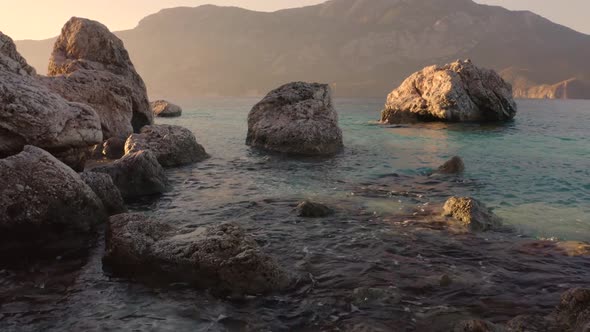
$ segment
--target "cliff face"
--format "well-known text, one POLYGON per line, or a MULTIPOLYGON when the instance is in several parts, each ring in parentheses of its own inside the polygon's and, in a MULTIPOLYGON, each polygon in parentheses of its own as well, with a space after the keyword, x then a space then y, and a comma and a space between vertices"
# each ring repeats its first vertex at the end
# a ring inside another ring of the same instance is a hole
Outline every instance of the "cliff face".
MULTIPOLYGON (((195 8, 177 8, 164 10, 141 21, 137 28, 117 33, 129 51, 133 62, 145 81, 152 96, 183 97, 210 95, 262 95, 281 83, 298 80, 329 82, 337 96, 384 96, 403 81, 408 75, 428 65, 449 63, 459 58, 470 58, 481 66, 501 71, 510 68, 520 68, 535 75, 503 77, 514 85, 522 81, 522 96, 534 96, 527 91, 534 86, 552 85, 574 78, 590 77, 590 37, 554 23, 530 12, 512 12, 499 7, 480 5, 468 0, 333 0, 319 5, 267 13, 256 12, 232 7, 203 6, 195 8)), ((47 60, 37 62, 43 52, 49 57, 51 41, 31 42, 18 43, 19 49, 41 73, 47 66, 47 60)))

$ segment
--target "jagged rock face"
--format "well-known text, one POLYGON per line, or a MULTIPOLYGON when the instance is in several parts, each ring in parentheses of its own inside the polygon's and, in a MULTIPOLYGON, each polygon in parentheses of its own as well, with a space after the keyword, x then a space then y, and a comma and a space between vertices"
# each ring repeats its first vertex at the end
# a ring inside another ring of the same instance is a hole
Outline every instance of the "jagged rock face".
POLYGON ((41 254, 45 244, 55 248, 71 246, 70 240, 76 242, 75 246, 84 245, 83 240, 90 235, 96 226, 105 221, 107 216, 103 204, 93 191, 85 184, 77 173, 44 150, 31 146, 25 146, 21 153, 0 160, 0 233, 0 249, 13 245, 26 247, 41 254))
POLYGON ((138 151, 140 152, 131 153, 116 161, 111 164, 95 167, 89 170, 92 172, 105 173, 111 176, 113 182, 120 192, 124 199, 128 199, 143 196, 160 194, 166 191, 168 186, 168 181, 164 170, 157 160, 155 155, 149 151, 138 151))
POLYGON ((441 67, 437 66, 428 67, 412 75, 402 83, 402 85, 389 94, 381 119, 382 123, 407 123, 429 121, 458 122, 481 122, 504 121, 510 120, 516 115, 517 107, 512 95, 512 87, 501 78, 495 71, 476 67, 469 59, 465 61, 458 61, 441 67))
POLYGON ((173 167, 191 164, 205 160, 209 157, 204 148, 197 142, 195 137, 191 131, 183 127, 170 125, 154 125, 143 127, 140 133, 131 135, 127 140, 125 144, 125 154, 146 150, 153 152, 161 165, 164 167, 173 167))
POLYGON ((253 107, 248 117, 248 131, 246 144, 256 148, 282 153, 306 155, 331 155, 340 151, 343 147, 342 132, 338 125, 338 115, 333 107, 330 88, 325 84, 294 82, 280 87, 272 91, 261 101, 253 107))
POLYGON ((49 66, 48 77, 43 78, 43 82, 51 89, 61 95, 68 100, 87 104, 93 107, 100 116, 103 133, 105 139, 112 137, 128 137, 133 131, 137 132, 142 127, 153 123, 153 117, 147 96, 146 88, 142 79, 136 71, 122 42, 103 25, 97 22, 80 18, 72 18, 63 28, 61 34, 55 43, 49 66))
POLYGON ((14 44, 10 38, 0 33, 0 156, 7 156, 20 152, 25 145, 33 145, 45 149, 54 154, 69 165, 75 168, 81 161, 81 156, 78 151, 98 143, 103 139, 98 116, 92 108, 86 105, 67 101, 59 95, 51 91, 39 81, 34 71, 16 51, 14 44))
POLYGON ((94 192, 101 200, 108 214, 113 215, 127 212, 123 199, 119 190, 114 184, 111 178, 108 174, 92 172, 84 172, 79 174, 82 179, 94 192))
POLYGON ((253 294, 264 293, 285 288, 289 282, 288 276, 271 257, 262 252, 255 241, 250 237, 236 224, 230 223, 217 226, 199 228, 189 233, 181 232, 170 225, 139 214, 124 214, 111 217, 107 232, 107 247, 104 262, 119 273, 145 275, 145 271, 153 272, 163 278, 176 281, 189 282, 195 286, 236 293, 253 294))
POLYGON ((178 117, 182 115, 182 110, 180 106, 176 105, 164 100, 159 100, 151 103, 152 110, 155 116, 162 117, 178 117))
POLYGON ((500 227, 502 223, 500 218, 496 216, 493 212, 482 203, 475 199, 467 197, 451 197, 445 204, 443 208, 443 216, 451 217, 473 231, 484 231, 500 227))

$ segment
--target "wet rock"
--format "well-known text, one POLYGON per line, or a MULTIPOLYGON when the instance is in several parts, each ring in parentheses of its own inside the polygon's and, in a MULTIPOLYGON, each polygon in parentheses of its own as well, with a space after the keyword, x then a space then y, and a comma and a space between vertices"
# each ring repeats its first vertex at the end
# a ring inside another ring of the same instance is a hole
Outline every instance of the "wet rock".
POLYGON ((43 85, 35 74, 35 72, 18 53, 12 40, 7 36, 0 33, 0 157, 12 155, 20 152, 26 144, 40 147, 53 154, 72 167, 79 168, 79 164, 84 161, 80 156, 79 151, 102 141, 99 117, 90 106, 69 102, 43 85))
POLYGON ((243 294, 259 294, 282 289, 289 284, 288 276, 271 257, 262 252, 255 241, 245 233, 237 224, 231 223, 209 227, 202 227, 190 232, 182 232, 167 224, 139 214, 124 214, 111 217, 107 233, 107 250, 103 261, 117 273, 145 275, 146 271, 153 272, 163 278, 171 280, 191 283, 198 287, 243 294))
POLYGON ((195 137, 191 131, 181 126, 165 125, 154 125, 141 128, 141 133, 131 135, 127 140, 125 146, 125 153, 132 153, 143 150, 148 150, 154 153, 162 167, 173 167, 191 164, 205 160, 209 157, 204 148, 197 142, 195 137))
POLYGON ((42 78, 43 83, 69 101, 83 103, 91 106, 99 114, 104 139, 115 137, 128 137, 131 133, 136 132, 142 127, 153 123, 153 116, 147 96, 146 88, 142 78, 138 75, 122 42, 103 25, 97 22, 81 18, 74 17, 66 23, 54 46, 49 65, 48 77, 42 78))
POLYGON ((508 322, 506 326, 509 332, 554 332, 561 331, 554 321, 544 316, 532 315, 522 315, 516 317, 508 322))
MULTIPOLYGON (((85 245, 96 226, 105 221, 107 216, 103 204, 93 191, 85 184, 77 173, 44 150, 31 146, 25 146, 21 153, 0 160, 0 240, 0 255, 14 255, 9 249, 26 247, 28 251, 41 255, 51 255, 53 251, 44 252, 49 246, 54 250, 79 248, 85 245)), ((19 251, 19 257, 23 259, 25 252, 19 251)))
POLYGON ((437 66, 428 67, 412 75, 404 81, 402 85, 389 94, 386 104, 381 117, 381 122, 391 124, 430 121, 459 122, 477 122, 506 121, 515 117, 517 110, 517 106, 512 96, 512 86, 503 80, 495 71, 476 67, 469 59, 465 61, 458 61, 441 67, 437 66))
POLYGON ((449 160, 442 165, 437 169, 436 173, 441 174, 456 174, 463 173, 465 169, 465 166, 463 161, 460 157, 456 156, 454 156, 449 160))
POLYGON ((451 217, 466 227, 473 231, 484 231, 500 227, 502 223, 500 218, 496 216, 493 212, 482 203, 475 199, 467 197, 451 197, 445 204, 443 208, 443 216, 447 217, 451 217))
POLYGON ((113 215, 127 212, 127 209, 123 201, 123 199, 119 190, 114 184, 111 178, 108 174, 92 172, 84 172, 79 174, 82 179, 94 192, 101 200, 108 214, 113 215))
POLYGON ((119 189, 121 194, 124 199, 128 199, 143 196, 160 194, 166 191, 168 186, 168 181, 163 168, 158 162, 154 154, 149 151, 140 151, 125 155, 124 157, 110 164, 97 166, 89 170, 93 172, 104 173, 110 175, 115 186, 119 189))
POLYGON ((587 332, 590 328, 590 289, 580 288, 576 288, 568 291, 562 295, 560 303, 554 313, 555 318, 558 323, 566 327, 571 331, 578 332, 587 332))
POLYGON ((585 242, 573 241, 561 241, 539 240, 532 241, 528 241, 521 244, 518 248, 519 251, 525 253, 546 255, 551 254, 555 255, 558 254, 572 257, 585 256, 590 256, 590 244, 585 242))
POLYGON ((176 105, 164 100, 159 100, 151 103, 151 107, 154 114, 154 116, 161 117, 180 117, 182 114, 182 110, 180 106, 176 105))
POLYGON ((323 204, 308 201, 304 201, 297 206, 296 211, 297 209, 298 216, 308 218, 321 218, 329 216, 334 214, 334 210, 323 204))
POLYGON ((270 92, 264 99, 254 106, 248 117, 248 132, 246 144, 256 148, 283 153, 306 155, 331 155, 340 151, 343 147, 342 132, 338 126, 338 115, 333 106, 329 85, 313 83, 295 82, 280 87, 270 92))
POLYGON ((452 332, 505 332, 506 330, 500 326, 498 326, 490 322, 481 320, 466 320, 468 321, 463 321, 459 323, 453 328, 452 332))

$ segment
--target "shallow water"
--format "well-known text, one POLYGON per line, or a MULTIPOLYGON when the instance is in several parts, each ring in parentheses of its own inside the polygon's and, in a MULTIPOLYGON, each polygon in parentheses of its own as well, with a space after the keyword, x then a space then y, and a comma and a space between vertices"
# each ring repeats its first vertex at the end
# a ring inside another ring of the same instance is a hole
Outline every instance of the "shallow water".
POLYGON ((180 124, 191 129, 213 158, 197 165, 167 171, 174 188, 160 198, 134 202, 132 209, 145 212, 186 228, 231 221, 240 223, 271 254, 300 280, 291 290, 267 296, 226 299, 180 285, 150 286, 109 276, 102 272, 100 239, 87 258, 40 263, 26 271, 0 270, 0 326, 13 331, 116 330, 204 331, 301 331, 344 330, 446 331, 454 321, 474 317, 503 322, 521 313, 548 313, 557 302, 561 293, 571 287, 588 285, 589 257, 570 257, 553 248, 552 242, 536 243, 533 238, 590 240, 590 101, 519 101, 520 112, 516 121, 502 126, 456 125, 382 126, 375 124, 382 100, 337 100, 346 148, 342 154, 328 159, 295 159, 253 151, 244 145, 247 113, 256 99, 217 99, 184 104, 185 113, 180 119, 158 119, 158 123, 180 124), (450 195, 471 195, 493 207, 511 229, 477 235, 467 234, 427 220, 450 195), (307 220, 296 217, 293 208, 306 197, 335 206, 337 214, 326 219, 307 220), (431 177, 426 174, 453 155, 460 155, 466 163, 467 173, 458 177, 431 177))

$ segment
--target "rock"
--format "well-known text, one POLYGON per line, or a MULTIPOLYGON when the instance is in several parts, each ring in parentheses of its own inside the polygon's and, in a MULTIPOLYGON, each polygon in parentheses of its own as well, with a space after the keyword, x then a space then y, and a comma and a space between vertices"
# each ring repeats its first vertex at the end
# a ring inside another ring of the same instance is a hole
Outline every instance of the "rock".
POLYGON ((576 288, 568 291, 562 295, 560 303, 554 313, 557 322, 566 327, 571 331, 578 332, 587 332, 590 328, 590 289, 582 288, 576 288))
POLYGON ((78 174, 43 149, 26 145, 21 153, 0 160, 0 240, 0 250, 3 258, 9 257, 24 259, 26 253, 19 251, 17 255, 12 249, 25 247, 27 252, 29 251, 37 255, 51 255, 60 250, 67 249, 77 249, 86 245, 95 228, 107 219, 103 204, 93 191, 84 183, 78 174))
POLYGON ((108 174, 117 188, 119 189, 123 198, 127 199, 144 196, 160 194, 166 191, 168 186, 168 181, 163 169, 152 152, 148 151, 140 151, 125 155, 124 157, 108 165, 101 165, 91 169, 89 171, 108 174))
POLYGON ((463 321, 458 324, 454 327, 453 332, 501 332, 506 331, 500 326, 498 326, 490 322, 481 320, 466 320, 468 321, 463 321))
POLYGON ((143 150, 148 150, 154 153, 161 165, 165 167, 173 167, 191 164, 205 160, 209 157, 204 148, 197 142, 195 137, 191 131, 183 127, 170 125, 154 125, 141 128, 140 134, 133 134, 127 140, 125 146, 125 153, 132 153, 143 150))
POLYGON ((457 122, 479 122, 506 121, 515 117, 517 110, 517 106, 512 96, 512 87, 501 78, 495 71, 476 67, 469 59, 465 61, 458 61, 441 67, 437 66, 428 67, 412 75, 404 81, 402 85, 389 94, 381 118, 381 122, 391 124, 430 121, 457 122))
POLYGON ((530 315, 520 315, 509 321, 506 326, 509 332, 546 332, 561 331, 556 325, 554 321, 544 316, 530 315))
POLYGON ((84 172, 80 174, 82 179, 94 192, 101 200, 108 214, 113 215, 127 212, 127 209, 123 201, 123 199, 119 190, 114 184, 111 178, 108 174, 92 172, 84 172))
POLYGON ((125 144, 126 140, 118 137, 112 137, 108 139, 103 143, 102 155, 109 159, 119 159, 124 156, 125 152, 125 144))
POLYGON ((447 217, 451 217, 458 221, 473 231, 484 231, 500 227, 502 223, 500 218, 496 216, 493 212, 482 203, 475 199, 466 197, 451 197, 445 204, 443 210, 443 216, 447 217))
POLYGON ((343 147, 342 132, 338 126, 338 113, 333 109, 330 87, 324 84, 295 82, 280 87, 270 92, 264 99, 254 106, 248 117, 248 131, 246 144, 253 147, 281 153, 308 155, 332 155, 340 151, 343 147))
POLYGON ((463 161, 460 157, 456 156, 454 156, 449 160, 439 167, 436 173, 441 174, 456 174, 463 173, 465 169, 465 166, 463 161))
POLYGON ((298 205, 296 209, 298 213, 298 216, 308 218, 320 218, 329 216, 334 214, 334 210, 325 205, 308 201, 304 201, 298 205))
POLYGON ((122 42, 103 25, 97 22, 81 18, 74 17, 66 23, 54 46, 49 65, 48 77, 42 78, 43 83, 69 101, 84 103, 91 106, 96 110, 100 118, 104 139, 115 137, 128 137, 131 133, 136 132, 142 127, 153 123, 153 116, 147 96, 146 88, 142 78, 138 75, 122 42))
POLYGON ((18 53, 11 39, 7 36, 0 33, 0 158, 20 153, 25 145, 32 145, 42 148, 58 157, 72 167, 79 168, 79 164, 84 161, 78 152, 102 141, 99 117, 90 106, 69 102, 57 94, 52 92, 40 82, 34 71, 18 53))
POLYGON ((151 106, 154 116, 163 117, 180 117, 182 114, 182 110, 180 106, 176 105, 164 100, 159 100, 151 103, 151 106))
POLYGON ((245 233, 237 224, 231 223, 210 227, 202 227, 190 232, 182 232, 167 224, 139 214, 124 214, 111 217, 107 232, 107 250, 103 262, 117 273, 145 275, 150 272, 167 280, 190 283, 198 287, 237 293, 253 294, 264 293, 285 288, 289 283, 288 276, 271 257, 262 252, 255 241, 245 233))

